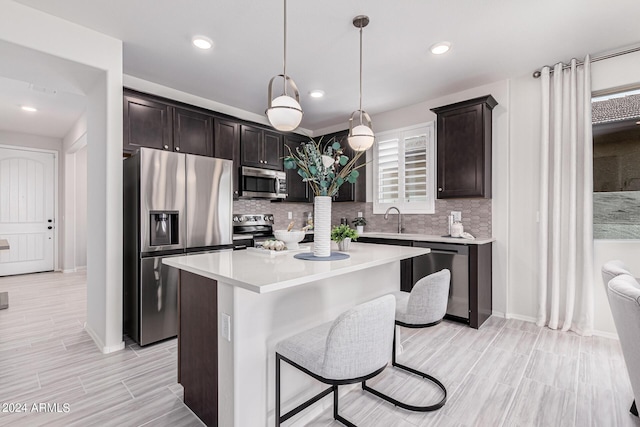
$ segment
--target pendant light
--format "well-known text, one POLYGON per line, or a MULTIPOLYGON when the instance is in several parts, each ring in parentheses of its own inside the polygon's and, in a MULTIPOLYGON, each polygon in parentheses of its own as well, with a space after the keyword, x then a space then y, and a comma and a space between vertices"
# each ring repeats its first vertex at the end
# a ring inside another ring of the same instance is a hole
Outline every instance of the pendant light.
POLYGON ((265 112, 271 125, 276 129, 282 131, 294 131, 299 125, 302 118, 303 112, 299 103, 299 92, 295 83, 286 73, 287 21, 287 17, 286 0, 284 0, 284 48, 283 73, 273 77, 269 82, 268 91, 268 107, 265 112), (283 79, 283 94, 273 99, 273 85, 275 80, 280 77, 283 79), (294 93, 295 99, 287 94, 287 86, 290 85, 294 93))
POLYGON ((359 109, 353 112, 349 120, 349 127, 348 144, 356 151, 365 151, 373 145, 374 137, 370 116, 362 109, 362 29, 369 24, 369 17, 360 14, 353 19, 353 25, 359 29, 360 35, 360 94, 359 109), (358 117, 360 123, 354 127, 354 117, 358 117))

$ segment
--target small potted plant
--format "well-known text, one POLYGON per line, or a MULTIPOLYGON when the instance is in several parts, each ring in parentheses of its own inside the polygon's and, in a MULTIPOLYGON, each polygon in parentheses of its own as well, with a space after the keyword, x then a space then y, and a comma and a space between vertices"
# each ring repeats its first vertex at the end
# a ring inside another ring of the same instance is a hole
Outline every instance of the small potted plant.
POLYGON ((331 240, 337 242, 340 251, 348 251, 350 242, 353 240, 357 240, 359 236, 357 232, 346 224, 343 224, 338 226, 333 227, 331 231, 331 240))
POLYGON ((360 234, 364 232, 364 227, 367 223, 365 218, 363 217, 357 217, 352 220, 352 222, 356 227, 358 234, 360 234))

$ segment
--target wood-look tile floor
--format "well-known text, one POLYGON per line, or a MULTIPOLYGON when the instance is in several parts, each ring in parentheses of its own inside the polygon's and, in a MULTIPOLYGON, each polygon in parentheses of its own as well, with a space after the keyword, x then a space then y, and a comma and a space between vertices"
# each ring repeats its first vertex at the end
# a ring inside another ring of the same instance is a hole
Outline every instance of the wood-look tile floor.
MULTIPOLYGON (((640 426, 640 421, 628 412, 633 396, 618 341, 595 337, 583 338, 571 333, 555 332, 526 322, 491 318, 481 329, 475 330, 450 322, 422 330, 402 330, 404 352, 398 361, 433 374, 446 384, 449 394, 447 405, 437 412, 424 414, 399 409, 357 389, 341 398, 341 414, 361 426, 383 427, 396 426, 640 426)), ((102 355, 83 328, 86 317, 86 274, 43 273, 0 278, 0 291, 9 291, 9 309, 0 311, 0 404, 27 404, 27 412, 0 412, 0 426, 202 426, 202 422, 182 403, 182 389, 176 379, 176 341, 172 340, 142 348, 127 339, 125 351, 102 355), (30 412, 34 403, 59 404, 61 413, 30 412)), ((425 404, 439 397, 437 390, 415 377, 389 367, 370 384, 399 398, 418 404, 425 404)), ((339 426, 328 409, 307 426, 339 426)))
POLYGON ((125 350, 103 355, 83 328, 86 317, 86 273, 42 273, 0 278, 0 291, 9 291, 9 308, 0 312, 0 426, 200 426, 204 425, 182 402, 182 388, 177 382, 177 356, 175 339, 142 348, 127 338, 125 350), (35 412, 33 403, 58 404, 49 408, 59 412, 35 412), (16 412, 17 408, 27 412, 16 412))
MULTIPOLYGON (((448 401, 442 409, 429 413, 416 413, 397 408, 359 389, 352 391, 341 400, 340 414, 358 425, 387 427, 446 426, 541 426, 601 426, 605 427, 640 426, 640 420, 629 413, 633 395, 618 341, 599 337, 585 337, 538 327, 532 323, 491 317, 478 331, 446 320, 436 327, 418 330, 402 329, 403 351, 397 361, 433 375, 444 383, 448 391, 448 401)), ((426 405, 440 400, 440 392, 422 379, 394 368, 388 368, 370 384, 400 400, 419 405, 426 405)), ((342 426, 332 419, 332 409, 328 409, 307 426, 342 426)))

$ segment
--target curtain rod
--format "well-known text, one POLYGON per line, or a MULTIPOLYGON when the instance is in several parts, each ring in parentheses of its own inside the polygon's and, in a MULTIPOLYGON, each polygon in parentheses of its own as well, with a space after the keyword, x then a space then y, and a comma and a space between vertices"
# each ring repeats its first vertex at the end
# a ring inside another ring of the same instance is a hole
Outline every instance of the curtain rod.
MULTIPOLYGON (((635 52, 640 51, 640 46, 621 51, 607 54, 600 56, 592 58, 591 63, 600 61, 635 52)), ((541 75, 541 70, 537 70, 533 72, 533 78, 539 78, 541 75)), ((563 70, 572 67, 568 64, 563 66, 563 70)), ((577 61, 577 65, 583 65, 585 61, 577 61)), ((550 72, 553 73, 553 69, 551 66, 550 72)))

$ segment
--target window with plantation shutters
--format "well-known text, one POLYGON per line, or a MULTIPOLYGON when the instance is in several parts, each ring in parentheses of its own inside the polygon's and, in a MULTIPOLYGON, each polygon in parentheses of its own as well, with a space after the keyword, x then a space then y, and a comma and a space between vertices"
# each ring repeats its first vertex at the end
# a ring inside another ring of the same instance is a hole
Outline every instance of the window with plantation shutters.
POLYGON ((374 213, 384 213, 386 209, 392 206, 398 207, 402 213, 434 213, 434 205, 435 178, 434 169, 434 123, 425 124, 381 133, 376 136, 376 143, 374 147, 374 213))

